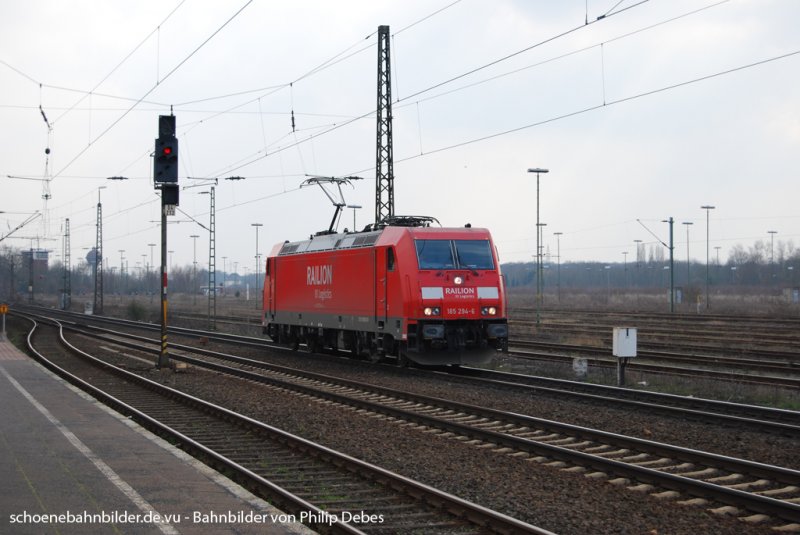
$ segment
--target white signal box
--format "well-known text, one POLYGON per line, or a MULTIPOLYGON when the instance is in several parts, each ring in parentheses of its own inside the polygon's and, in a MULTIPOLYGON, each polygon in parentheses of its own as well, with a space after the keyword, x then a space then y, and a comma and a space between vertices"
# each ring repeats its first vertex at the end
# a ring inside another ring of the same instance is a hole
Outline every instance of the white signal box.
POLYGON ((612 352, 613 356, 622 358, 635 357, 637 356, 637 328, 621 327, 615 327, 613 330, 613 339, 612 352))

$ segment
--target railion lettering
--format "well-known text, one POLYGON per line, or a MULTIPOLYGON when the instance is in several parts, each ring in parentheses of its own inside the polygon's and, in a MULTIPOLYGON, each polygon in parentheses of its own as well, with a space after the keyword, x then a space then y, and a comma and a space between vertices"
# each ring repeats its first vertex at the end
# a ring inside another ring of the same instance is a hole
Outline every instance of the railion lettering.
POLYGON ((461 296, 476 295, 476 288, 444 288, 446 296, 447 295, 461 296))
POLYGON ((331 285, 333 277, 333 265, 316 265, 314 266, 307 266, 307 285, 312 286, 331 285))

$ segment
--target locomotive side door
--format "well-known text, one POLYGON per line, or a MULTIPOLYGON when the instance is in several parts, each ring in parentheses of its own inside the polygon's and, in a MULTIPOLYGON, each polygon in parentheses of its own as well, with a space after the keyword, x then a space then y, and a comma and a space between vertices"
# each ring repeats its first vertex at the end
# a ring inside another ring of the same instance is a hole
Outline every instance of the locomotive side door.
POLYGON ((384 332, 387 319, 387 308, 388 304, 387 295, 387 255, 390 248, 374 248, 375 272, 375 319, 377 326, 378 332, 384 332))
POLYGON ((267 264, 268 294, 269 295, 268 302, 266 305, 268 311, 271 315, 275 313, 276 305, 276 299, 275 292, 276 286, 275 282, 276 276, 275 270, 276 266, 276 258, 267 258, 267 264))

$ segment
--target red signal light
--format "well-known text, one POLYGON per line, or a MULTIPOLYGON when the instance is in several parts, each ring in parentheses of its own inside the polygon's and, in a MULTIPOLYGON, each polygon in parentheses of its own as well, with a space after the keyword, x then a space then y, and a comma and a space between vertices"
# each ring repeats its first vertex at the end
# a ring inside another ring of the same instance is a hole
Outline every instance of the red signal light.
POLYGON ((170 156, 172 153, 173 152, 172 147, 166 146, 162 148, 162 155, 166 156, 170 156))

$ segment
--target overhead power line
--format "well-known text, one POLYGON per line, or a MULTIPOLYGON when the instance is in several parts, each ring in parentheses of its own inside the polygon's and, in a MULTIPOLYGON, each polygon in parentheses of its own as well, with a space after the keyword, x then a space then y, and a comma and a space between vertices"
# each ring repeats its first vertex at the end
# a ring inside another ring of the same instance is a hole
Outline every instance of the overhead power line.
POLYGON ((447 146, 432 150, 424 153, 395 161, 400 162, 412 160, 422 156, 441 152, 484 141, 568 118, 573 117, 614 105, 623 103, 712 79, 784 59, 800 54, 800 49, 791 52, 769 58, 711 74, 644 92, 610 101, 539 121, 533 123, 496 133, 447 146))
POLYGON ((53 122, 56 123, 63 117, 69 113, 84 100, 90 95, 92 94, 110 77, 146 42, 157 32, 159 31, 161 26, 184 4, 186 0, 181 0, 177 6, 137 45, 104 77, 88 92, 85 92, 83 96, 79 99, 69 108, 63 113, 56 118, 53 122))
POLYGON ((200 44, 139 99, 125 112, 95 138, 52 177, 54 179, 60 175, 84 154, 88 151, 91 146, 100 139, 112 129, 140 103, 162 83, 166 80, 179 69, 214 37, 241 13, 247 7, 251 4, 253 0, 249 0, 207 38, 200 44))
POLYGON ((527 47, 504 56, 438 83, 407 96, 402 100, 407 100, 414 97, 450 83, 500 63, 536 48, 576 32, 598 22, 619 14, 648 2, 650 0, 640 0, 640 1, 619 11, 599 17, 595 21, 590 21, 545 39, 527 47))
POLYGON ((594 44, 586 46, 531 64, 445 91, 419 99, 415 101, 397 105, 395 109, 403 108, 416 105, 483 84, 551 63, 621 40, 685 18, 727 3, 732 0, 722 0, 694 10, 660 21, 594 44))

